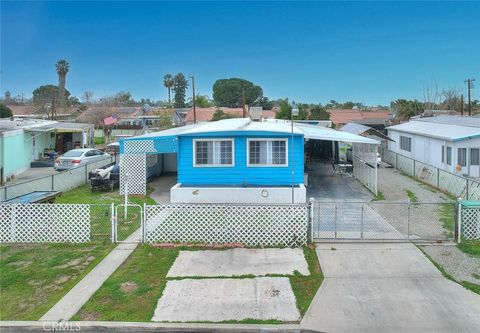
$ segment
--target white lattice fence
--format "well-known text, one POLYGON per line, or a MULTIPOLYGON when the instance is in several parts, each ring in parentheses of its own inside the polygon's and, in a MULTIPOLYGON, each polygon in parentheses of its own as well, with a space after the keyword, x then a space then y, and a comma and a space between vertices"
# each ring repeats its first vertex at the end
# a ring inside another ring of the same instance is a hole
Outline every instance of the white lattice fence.
POLYGON ((211 205, 173 204, 171 205, 155 205, 146 207, 145 218, 145 241, 151 243, 157 242, 206 243, 239 243, 251 246, 300 246, 306 244, 308 227, 308 205, 211 205))
POLYGON ((462 235, 465 239, 469 240, 474 239, 480 239, 480 208, 469 208, 463 207, 461 212, 462 220, 462 235))
POLYGON ((30 204, 26 205, 8 204, 2 204, 0 207, 0 242, 33 243, 80 243, 90 241, 90 206, 79 204, 30 204))

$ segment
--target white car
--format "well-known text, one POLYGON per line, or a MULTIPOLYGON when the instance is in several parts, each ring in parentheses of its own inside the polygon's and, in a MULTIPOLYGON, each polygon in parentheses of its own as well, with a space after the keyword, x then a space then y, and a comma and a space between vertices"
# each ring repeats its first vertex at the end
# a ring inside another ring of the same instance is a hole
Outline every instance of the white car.
POLYGON ((54 161, 54 170, 64 170, 76 168, 93 162, 105 159, 111 156, 97 149, 91 148, 83 148, 81 149, 74 149, 67 152, 63 155, 58 158, 54 161))

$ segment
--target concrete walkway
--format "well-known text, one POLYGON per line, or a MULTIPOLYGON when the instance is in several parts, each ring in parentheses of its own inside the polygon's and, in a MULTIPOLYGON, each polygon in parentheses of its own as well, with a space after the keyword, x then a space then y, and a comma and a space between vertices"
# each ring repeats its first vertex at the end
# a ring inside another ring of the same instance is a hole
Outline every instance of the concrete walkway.
POLYGON ((155 189, 150 195, 151 198, 155 200, 159 204, 166 203, 170 203, 170 190, 177 182, 177 173, 166 173, 156 178, 147 185, 155 189))
POLYGON ((325 277, 323 282, 301 324, 301 328, 329 332, 480 332, 480 296, 445 278, 441 274, 422 253, 413 244, 369 244, 363 243, 347 244, 338 243, 334 244, 320 244, 316 249, 325 277))
MULTIPOLYGON (((137 247, 139 243, 121 243, 113 250, 76 285, 39 320, 44 321, 51 321, 68 320, 73 317, 88 300, 128 257, 137 247)), ((127 238, 126 242, 131 242, 138 238, 137 231, 127 238)))

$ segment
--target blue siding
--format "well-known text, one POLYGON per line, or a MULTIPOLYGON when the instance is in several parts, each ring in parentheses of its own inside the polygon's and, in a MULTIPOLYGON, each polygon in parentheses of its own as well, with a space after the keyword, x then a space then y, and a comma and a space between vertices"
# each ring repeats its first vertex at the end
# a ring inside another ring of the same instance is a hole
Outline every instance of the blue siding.
MULTIPOLYGON (((179 136, 178 165, 178 182, 184 185, 214 185, 245 186, 243 185, 282 186, 291 185, 292 179, 291 169, 292 161, 292 151, 291 136, 283 133, 263 132, 221 132, 217 133, 208 133, 208 135, 185 135, 179 136), (216 138, 233 138, 235 146, 235 163, 234 167, 193 167, 193 139, 208 138, 216 138), (285 167, 247 167, 247 138, 284 138, 288 139, 288 157, 289 165, 285 167)), ((295 184, 303 183, 304 165, 304 139, 302 135, 294 135, 294 142, 295 184)))

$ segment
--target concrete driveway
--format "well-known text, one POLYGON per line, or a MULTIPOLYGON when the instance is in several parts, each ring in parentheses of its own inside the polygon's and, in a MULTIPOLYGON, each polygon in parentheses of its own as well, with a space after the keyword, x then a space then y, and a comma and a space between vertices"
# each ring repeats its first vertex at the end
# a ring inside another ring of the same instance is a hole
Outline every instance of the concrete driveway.
POLYGON ((480 332, 480 296, 445 278, 441 274, 422 253, 413 244, 368 244, 364 243, 338 244, 318 244, 317 252, 325 278, 310 307, 301 323, 302 328, 328 332, 480 332))

